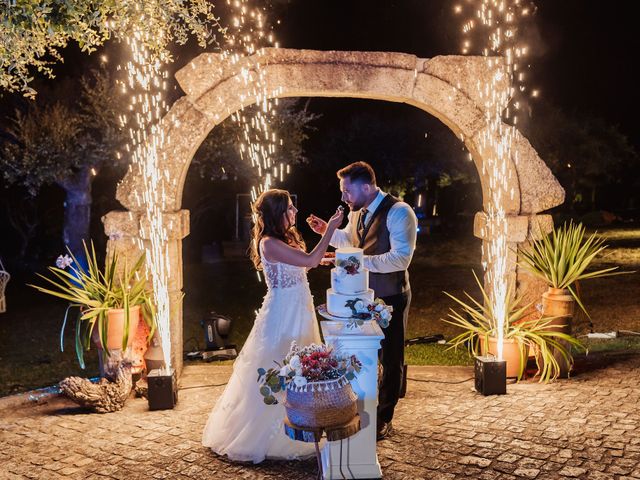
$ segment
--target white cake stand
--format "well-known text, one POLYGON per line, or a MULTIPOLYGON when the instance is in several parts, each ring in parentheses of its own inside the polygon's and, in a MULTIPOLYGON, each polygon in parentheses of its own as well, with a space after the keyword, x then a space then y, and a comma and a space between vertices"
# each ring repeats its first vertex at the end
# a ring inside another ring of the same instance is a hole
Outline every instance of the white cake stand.
POLYGON ((357 325, 350 327, 347 325, 356 318, 352 317, 341 317, 330 314, 327 309, 326 304, 321 304, 316 309, 321 316, 330 321, 343 324, 343 333, 348 334, 359 334, 362 330, 362 326, 357 325))

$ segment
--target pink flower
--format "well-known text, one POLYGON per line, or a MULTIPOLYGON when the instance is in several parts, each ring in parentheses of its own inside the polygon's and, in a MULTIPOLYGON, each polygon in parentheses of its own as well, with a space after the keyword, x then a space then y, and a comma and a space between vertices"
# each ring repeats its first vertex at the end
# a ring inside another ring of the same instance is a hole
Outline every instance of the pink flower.
POLYGON ((73 260, 69 255, 65 254, 64 256, 60 255, 56 260, 56 266, 61 269, 64 269, 72 265, 73 261, 73 260))

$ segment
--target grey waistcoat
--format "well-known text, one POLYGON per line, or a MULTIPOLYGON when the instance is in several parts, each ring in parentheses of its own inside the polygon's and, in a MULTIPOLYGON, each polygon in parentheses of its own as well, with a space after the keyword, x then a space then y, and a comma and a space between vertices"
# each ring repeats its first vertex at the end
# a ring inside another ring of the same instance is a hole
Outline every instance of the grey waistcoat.
MULTIPOLYGON (((387 225, 387 220, 388 214, 392 206, 399 201, 391 195, 387 194, 373 214, 373 216, 369 221, 363 233, 363 239, 358 236, 357 228, 353 229, 353 232, 351 240, 353 245, 363 248, 365 255, 379 255, 390 251, 390 235, 387 225)), ((374 291, 376 297, 386 297, 399 294, 409 289, 409 280, 408 271, 402 271, 387 273, 379 273, 369 272, 369 285, 374 291)), ((356 225, 359 225, 361 210, 356 219, 356 225)))

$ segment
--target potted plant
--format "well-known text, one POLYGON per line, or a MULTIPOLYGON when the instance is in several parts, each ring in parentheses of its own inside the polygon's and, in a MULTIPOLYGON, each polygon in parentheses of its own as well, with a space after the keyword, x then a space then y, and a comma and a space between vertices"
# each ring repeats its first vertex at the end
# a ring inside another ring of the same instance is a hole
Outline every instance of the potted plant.
POLYGON ((314 428, 341 425, 353 419, 357 412, 356 400, 357 396, 353 391, 350 382, 360 370, 361 365, 355 356, 339 356, 331 348, 322 344, 313 344, 304 347, 300 347, 293 341, 289 352, 281 363, 275 362, 278 368, 258 369, 258 377, 259 389, 264 401, 268 405, 278 404, 275 394, 285 392, 284 404, 289 421, 298 426, 314 428))
POLYGON ((607 248, 603 238, 594 233, 585 239, 585 229, 583 225, 571 222, 559 228, 554 228, 552 232, 538 239, 532 240, 531 245, 520 252, 522 259, 519 264, 533 275, 541 279, 548 285, 548 289, 542 296, 543 313, 548 316, 553 316, 559 319, 557 323, 564 323, 563 330, 567 333, 571 333, 571 320, 577 303, 586 315, 590 317, 579 295, 576 287, 579 281, 632 272, 613 272, 619 267, 612 267, 590 272, 586 271, 593 259, 607 248))
MULTIPOLYGON (((529 313, 531 304, 522 306, 520 298, 514 298, 510 290, 507 295, 507 302, 502 329, 503 339, 503 357, 507 363, 507 377, 521 379, 526 365, 529 351, 534 350, 541 382, 547 382, 560 376, 560 364, 553 354, 553 349, 557 350, 565 361, 571 365, 573 361, 570 346, 583 348, 579 341, 567 334, 556 329, 552 318, 543 316, 533 318, 529 313), (569 347, 564 346, 564 341, 569 347)), ((466 345, 472 355, 485 354, 497 355, 497 348, 499 325, 497 314, 494 310, 493 303, 474 271, 474 278, 481 291, 482 299, 478 301, 465 292, 466 300, 462 300, 446 292, 444 293, 456 302, 462 311, 450 309, 449 318, 442 321, 465 330, 450 341, 450 348, 456 349, 461 346, 466 345)))
POLYGON ((60 343, 63 350, 63 337, 69 311, 73 307, 79 307, 80 311, 76 321, 75 332, 75 348, 80 367, 84 368, 84 352, 90 350, 92 336, 105 355, 109 356, 111 350, 118 349, 125 350, 131 343, 137 329, 141 315, 149 327, 148 340, 153 336, 156 327, 154 310, 144 273, 144 253, 130 269, 126 263, 120 268, 118 255, 114 253, 106 262, 104 271, 99 268, 94 246, 92 242, 90 252, 85 243, 84 249, 88 264, 85 269, 71 253, 58 257, 55 267, 48 267, 54 278, 38 274, 43 279, 52 287, 48 288, 36 285, 29 285, 39 291, 66 300, 70 302, 62 325, 60 343))
MULTIPOLYGON (((570 222, 542 237, 532 241, 530 246, 522 250, 520 265, 535 276, 541 279, 549 286, 542 296, 542 311, 545 316, 555 317, 555 328, 567 334, 572 333, 572 320, 575 310, 575 302, 579 305, 582 311, 591 319, 580 297, 578 287, 579 281, 633 272, 616 272, 617 266, 589 272, 587 270, 594 258, 606 249, 605 240, 595 232, 586 238, 584 225, 570 222)), ((563 360, 557 351, 555 357, 561 365, 561 375, 566 377, 571 367, 563 360)))

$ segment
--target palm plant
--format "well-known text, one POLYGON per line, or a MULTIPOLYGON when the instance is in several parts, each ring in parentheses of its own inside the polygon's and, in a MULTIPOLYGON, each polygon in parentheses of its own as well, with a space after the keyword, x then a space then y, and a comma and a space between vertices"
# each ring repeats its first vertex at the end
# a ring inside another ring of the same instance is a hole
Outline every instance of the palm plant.
POLYGON ((145 257, 143 253, 130 270, 125 263, 122 269, 118 268, 119 259, 115 253, 106 262, 104 272, 99 268, 95 248, 92 241, 90 251, 85 243, 84 248, 88 264, 86 268, 81 265, 69 250, 68 262, 62 264, 57 267, 47 267, 55 279, 38 274, 43 279, 51 285, 53 289, 35 285, 28 285, 42 292, 71 302, 65 314, 60 336, 61 350, 63 350, 63 337, 69 311, 73 306, 81 309, 76 321, 75 332, 75 348, 80 367, 84 368, 84 351, 90 350, 92 333, 96 327, 101 347, 106 355, 111 355, 107 347, 108 311, 112 309, 124 309, 124 326, 122 342, 122 350, 126 349, 129 340, 130 308, 140 305, 143 318, 149 327, 149 339, 153 336, 156 326, 154 309, 143 272, 145 257))
MULTIPOLYGON (((514 340, 518 346, 520 355, 520 362, 518 374, 518 380, 522 378, 529 348, 536 352, 536 361, 541 383, 553 380, 559 376, 561 369, 559 362, 554 356, 555 348, 569 365, 573 363, 571 346, 584 350, 583 345, 575 338, 558 330, 553 321, 556 317, 538 317, 530 315, 532 303, 521 305, 521 298, 514 298, 512 290, 507 293, 507 302, 502 330, 504 340, 514 340)), ((498 337, 500 326, 493 302, 474 272, 474 278, 481 292, 482 301, 477 300, 465 292, 466 301, 444 292, 450 298, 457 303, 461 311, 451 308, 447 318, 442 321, 465 330, 451 340, 449 349, 466 346, 472 355, 477 355, 483 350, 488 353, 489 337, 498 337)))
POLYGON ((613 272, 619 267, 612 267, 590 272, 585 271, 597 255, 604 251, 607 247, 603 238, 594 233, 585 239, 585 227, 581 224, 575 224, 571 221, 567 226, 566 222, 560 229, 554 228, 551 233, 532 241, 530 247, 521 251, 522 260, 519 264, 535 276, 545 281, 550 287, 558 289, 567 289, 583 311, 590 318, 574 286, 578 281, 633 272, 613 272))

